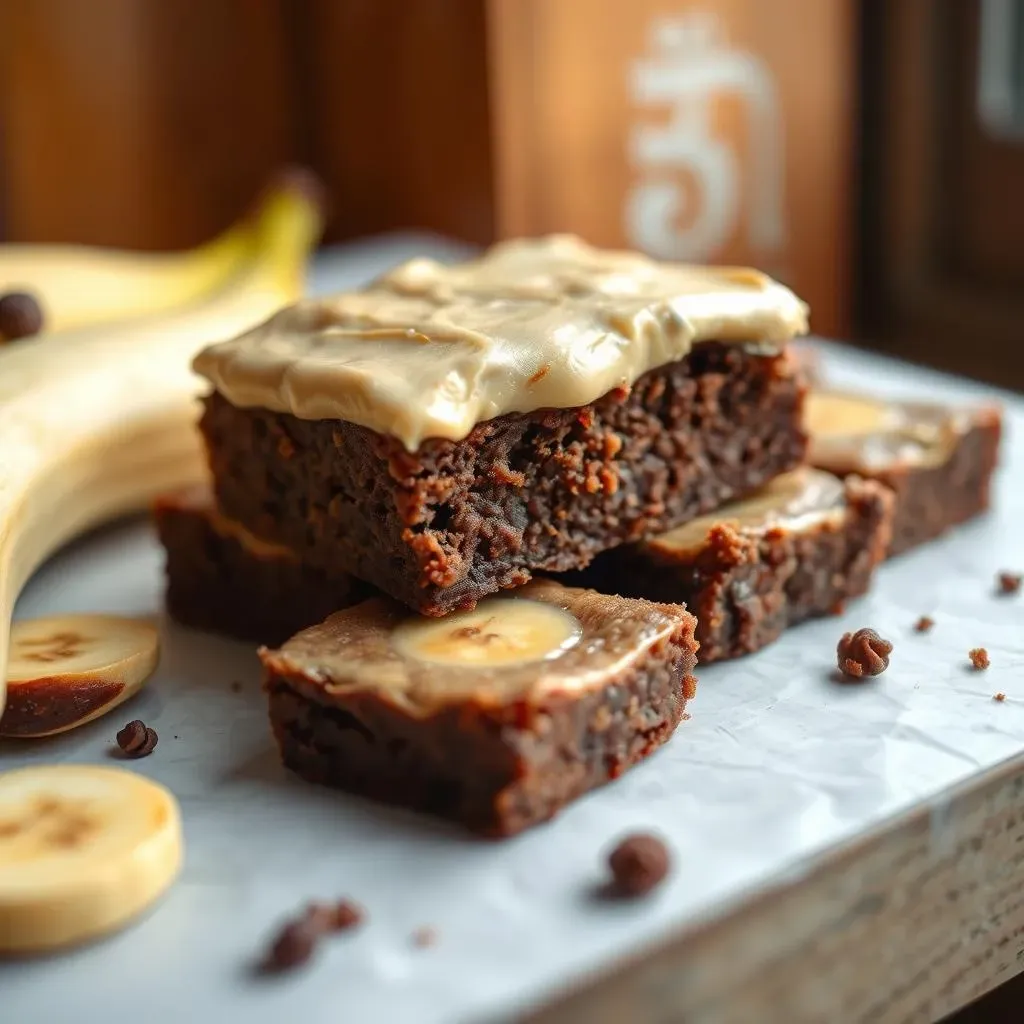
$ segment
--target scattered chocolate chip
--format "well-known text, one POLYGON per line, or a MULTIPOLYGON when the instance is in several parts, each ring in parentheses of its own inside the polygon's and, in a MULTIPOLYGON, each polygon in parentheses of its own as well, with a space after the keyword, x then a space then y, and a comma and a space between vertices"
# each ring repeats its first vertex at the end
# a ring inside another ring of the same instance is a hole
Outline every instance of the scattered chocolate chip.
POLYGON ((974 648, 968 652, 972 665, 975 670, 982 670, 987 669, 990 665, 990 660, 986 648, 974 648))
POLYGON ((42 330, 44 322, 42 310, 37 300, 30 294, 22 292, 9 292, 0 296, 0 343, 14 341, 37 334, 42 330))
POLYGON ((998 702, 1004 702, 1006 699, 1006 694, 1003 692, 997 692, 993 697, 994 700, 998 702))
POLYGON ((1011 595, 1019 592, 1024 578, 1021 573, 1014 573, 1006 571, 1001 571, 997 576, 998 592, 1003 595, 1011 595))
POLYGON ((608 858, 615 889, 619 894, 631 896, 644 896, 662 882, 669 872, 670 864, 668 849, 662 840, 655 836, 647 834, 635 834, 624 839, 613 849, 608 858))
POLYGON ((140 720, 133 720, 117 733, 116 740, 119 747, 126 756, 133 758, 140 758, 151 754, 158 742, 158 735, 152 728, 148 727, 140 720))
POLYGON ((412 936, 413 944, 420 948, 425 948, 435 945, 438 939, 438 934, 436 930, 428 926, 423 926, 415 930, 412 936))
POLYGON ((343 899, 335 903, 310 903, 300 915, 286 923, 275 937, 259 968, 266 972, 277 972, 294 968, 306 962, 311 958, 320 939, 330 933, 348 930, 359 925, 365 917, 363 909, 350 900, 343 899))
POLYGON ((935 624, 933 619, 928 616, 921 616, 915 625, 915 631, 922 633, 929 632, 935 624))
POLYGON ((268 951, 263 963, 264 970, 276 972, 292 969, 309 961, 323 932, 318 923, 307 915, 286 924, 275 938, 268 951))
POLYGON ((318 903, 310 904, 305 913, 305 919, 322 933, 345 931, 355 927, 361 923, 364 918, 364 910, 357 904, 345 898, 332 904, 318 903))
POLYGON ((880 637, 874 629, 863 628, 851 633, 847 633, 842 636, 837 646, 837 661, 839 669, 846 675, 856 678, 879 675, 888 667, 890 654, 893 648, 892 643, 880 637))
POLYGON ((351 901, 344 899, 338 902, 334 907, 333 921, 331 926, 333 931, 344 931, 359 926, 364 919, 365 913, 359 905, 351 901))

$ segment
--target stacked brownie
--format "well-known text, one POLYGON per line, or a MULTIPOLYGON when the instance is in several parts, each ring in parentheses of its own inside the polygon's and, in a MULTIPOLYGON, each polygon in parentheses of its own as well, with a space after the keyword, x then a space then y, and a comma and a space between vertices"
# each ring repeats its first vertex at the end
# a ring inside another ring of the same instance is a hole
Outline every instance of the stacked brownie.
POLYGON ((168 606, 180 621, 275 645, 262 651, 272 726, 286 764, 305 778, 450 817, 487 834, 507 834, 549 817, 572 798, 614 777, 665 742, 685 713, 699 641, 702 661, 753 651, 799 620, 828 612, 865 590, 890 538, 894 497, 887 483, 806 468, 805 385, 787 342, 806 328, 806 309, 791 292, 755 271, 660 264, 636 254, 596 250, 569 236, 497 245, 478 260, 449 267, 424 259, 402 264, 362 291, 292 306, 248 334, 203 351, 194 366, 212 385, 201 424, 211 470, 211 492, 163 498, 155 512, 168 557, 168 606))

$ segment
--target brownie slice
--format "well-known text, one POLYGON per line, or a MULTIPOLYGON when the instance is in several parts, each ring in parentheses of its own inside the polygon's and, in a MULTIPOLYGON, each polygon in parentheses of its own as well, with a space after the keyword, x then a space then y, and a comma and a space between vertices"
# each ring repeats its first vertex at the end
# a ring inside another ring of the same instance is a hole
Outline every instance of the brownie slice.
POLYGON ((784 475, 747 500, 737 502, 650 541, 609 552, 573 580, 621 594, 683 603, 696 615, 701 664, 758 651, 778 638, 785 629, 809 618, 840 612, 845 602, 865 593, 889 543, 893 508, 893 494, 878 483, 851 478, 844 482, 833 475, 802 467, 784 475))
POLYGON ((966 409, 928 402, 885 402, 862 395, 818 389, 807 398, 807 421, 811 439, 809 461, 815 466, 841 476, 854 475, 883 483, 895 493, 894 521, 888 555, 896 555, 941 535, 945 531, 988 510, 992 479, 997 464, 1002 428, 1001 409, 992 405, 966 409))
POLYGON ((159 539, 165 550, 166 604, 170 616, 183 625, 258 643, 279 644, 299 630, 322 620, 330 613, 367 598, 373 589, 345 574, 329 576, 320 570, 304 564, 287 548, 261 540, 217 512, 210 489, 202 487, 160 497, 153 506, 153 517, 159 539))
POLYGON ((376 598, 340 612, 291 639, 279 650, 261 650, 272 726, 285 765, 307 780, 447 818, 487 835, 510 835, 553 816, 574 798, 615 778, 663 744, 673 733, 695 688, 695 619, 683 607, 607 596, 539 579, 510 596, 488 598, 472 610, 441 620, 416 617, 391 599, 376 598))
POLYGON ((487 594, 526 583, 535 572, 580 569, 601 551, 662 532, 751 492, 802 461, 806 447, 803 419, 804 386, 788 353, 769 346, 704 342, 684 359, 643 375, 632 388, 615 391, 586 407, 505 415, 478 425, 464 441, 428 440, 413 454, 397 440, 345 421, 303 419, 258 408, 238 408, 216 392, 207 399, 202 423, 220 509, 258 535, 284 544, 332 576, 350 572, 410 607, 435 617, 473 604, 487 594))

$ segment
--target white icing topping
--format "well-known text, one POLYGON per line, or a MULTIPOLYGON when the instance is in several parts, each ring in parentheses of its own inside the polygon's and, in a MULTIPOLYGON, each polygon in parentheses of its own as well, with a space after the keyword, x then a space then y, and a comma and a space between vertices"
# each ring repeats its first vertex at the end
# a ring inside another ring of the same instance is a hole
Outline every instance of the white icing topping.
POLYGON ((807 308, 791 291, 755 270, 662 264, 636 253, 596 250, 570 235, 501 243, 476 260, 451 267, 419 258, 395 268, 364 291, 294 304, 243 336, 205 349, 193 364, 231 404, 290 413, 302 419, 342 419, 394 437, 414 451, 427 438, 462 439, 479 423, 502 414, 587 405, 618 386, 630 386, 646 371, 681 359, 699 341, 759 341, 781 344, 807 329, 807 308))

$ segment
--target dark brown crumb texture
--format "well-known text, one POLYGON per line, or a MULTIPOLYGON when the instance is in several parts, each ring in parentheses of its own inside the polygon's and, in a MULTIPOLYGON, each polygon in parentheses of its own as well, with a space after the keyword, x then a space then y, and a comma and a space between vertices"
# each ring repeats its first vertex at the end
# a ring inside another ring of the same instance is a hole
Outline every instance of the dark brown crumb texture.
POLYGON ((645 375, 628 391, 613 392, 589 407, 504 416, 481 424, 462 442, 430 440, 412 455, 396 441, 344 421, 307 421, 258 409, 237 409, 218 395, 209 396, 202 421, 219 507, 258 536, 287 544, 305 560, 332 575, 352 573, 412 608, 434 616, 472 605, 486 594, 526 583, 534 572, 579 569, 605 549, 666 530, 754 490, 774 476, 801 463, 807 446, 801 418, 805 387, 789 355, 756 347, 712 343, 699 346, 684 360, 645 375))
MULTIPOLYGON (((997 465, 1002 426, 998 409, 981 409, 975 415, 973 425, 958 438, 949 457, 937 466, 920 467, 909 463, 899 463, 886 469, 868 470, 859 464, 849 466, 849 471, 872 478, 892 489, 896 497, 892 537, 887 557, 900 554, 941 535, 951 528, 984 513, 990 506, 992 478, 997 465)), ((843 467, 829 464, 828 469, 843 473, 843 467)))
POLYGON ((797 533, 780 527, 760 534, 744 533, 726 522, 711 529, 704 547, 694 555, 672 558, 642 546, 620 548, 599 558, 591 568, 571 580, 610 593, 684 604, 698 619, 699 661, 704 664, 757 651, 777 639, 786 628, 813 617, 838 613, 846 602, 865 594, 889 543, 893 502, 892 493, 877 483, 850 478, 845 483, 846 511, 840 521, 826 521, 797 533))
POLYGON ((171 617, 182 625, 271 646, 281 643, 296 632, 325 618, 328 614, 364 599, 373 589, 343 573, 333 577, 296 559, 253 554, 236 537, 220 533, 214 524, 212 506, 203 507, 169 496, 155 503, 153 514, 159 539, 165 550, 166 606, 171 617))
POLYGON ((508 836, 552 817, 573 799, 616 778, 660 747, 673 733, 695 688, 691 673, 697 659, 693 617, 688 615, 669 639, 655 646, 627 672, 599 687, 576 694, 554 694, 543 699, 498 705, 466 702, 445 706, 424 717, 413 716, 376 694, 364 691, 327 693, 318 681, 287 671, 272 651, 263 653, 271 723, 285 765, 308 781, 339 787, 353 793, 449 819, 488 836, 508 836))

